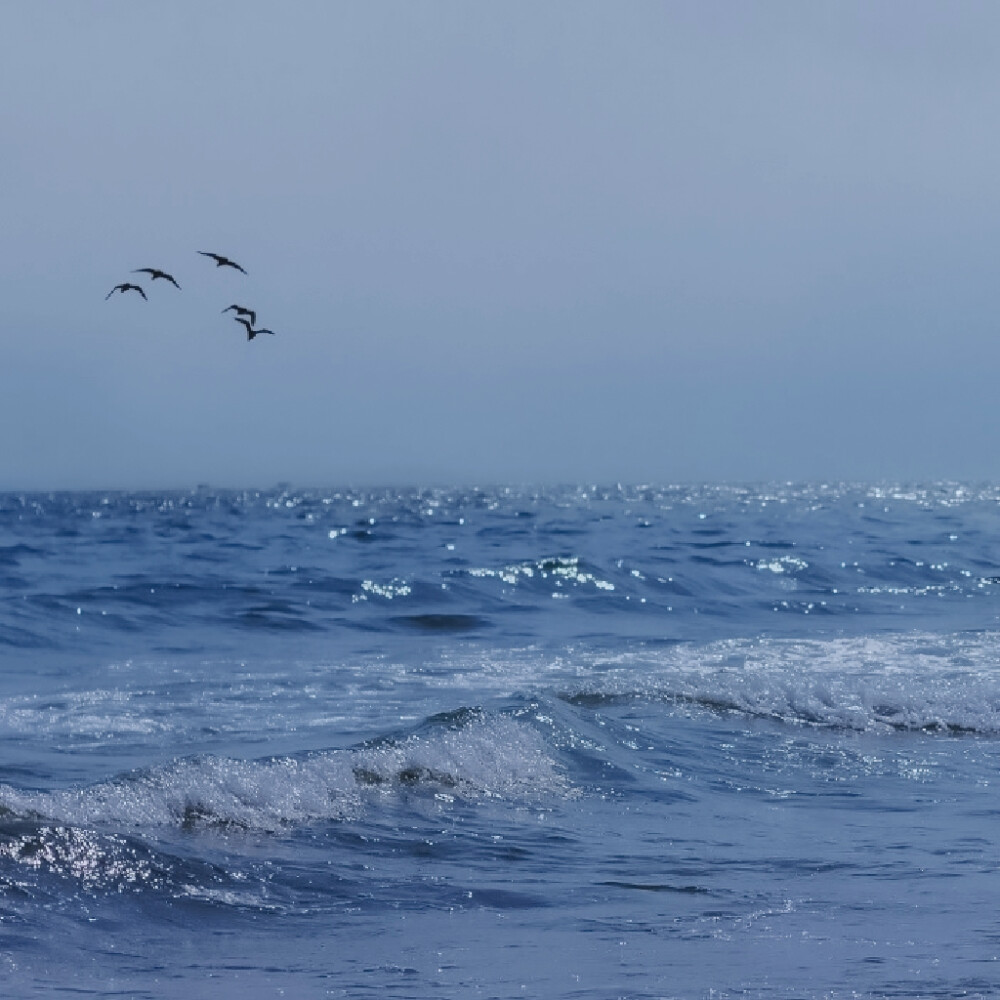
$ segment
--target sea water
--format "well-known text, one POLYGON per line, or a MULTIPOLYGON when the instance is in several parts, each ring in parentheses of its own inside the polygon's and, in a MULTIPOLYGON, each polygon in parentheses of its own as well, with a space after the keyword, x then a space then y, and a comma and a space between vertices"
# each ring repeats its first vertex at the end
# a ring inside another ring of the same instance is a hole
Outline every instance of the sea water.
POLYGON ((0 995, 168 998, 361 997, 436 998, 983 997, 1000 995, 1000 492, 989 485, 776 485, 772 486, 214 490, 0 495, 0 995))

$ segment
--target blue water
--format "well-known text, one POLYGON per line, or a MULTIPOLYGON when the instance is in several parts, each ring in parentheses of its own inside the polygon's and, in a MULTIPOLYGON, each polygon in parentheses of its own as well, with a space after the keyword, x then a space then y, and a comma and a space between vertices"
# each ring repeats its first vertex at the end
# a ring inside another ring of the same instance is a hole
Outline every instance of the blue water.
POLYGON ((763 487, 226 491, 0 494, 0 996, 150 997, 648 998, 1000 996, 1000 488, 941 484, 872 487, 833 485, 763 487))

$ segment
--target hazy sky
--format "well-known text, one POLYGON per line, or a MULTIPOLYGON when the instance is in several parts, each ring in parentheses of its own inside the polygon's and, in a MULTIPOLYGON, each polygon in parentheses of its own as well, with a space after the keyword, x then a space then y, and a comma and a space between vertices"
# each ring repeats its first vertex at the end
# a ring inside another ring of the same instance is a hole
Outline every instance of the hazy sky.
POLYGON ((27 2, 0 6, 0 488, 325 484, 1000 477, 996 383, 1000 365, 1000 5, 992 2, 527 2, 263 2, 27 2), (278 335, 252 341, 221 309, 232 302, 249 303, 278 335), (243 264, 250 276, 217 269, 196 250, 222 251, 243 264), (174 273, 184 290, 128 273, 147 265, 174 273), (150 299, 105 293, 127 279, 142 279, 150 299))

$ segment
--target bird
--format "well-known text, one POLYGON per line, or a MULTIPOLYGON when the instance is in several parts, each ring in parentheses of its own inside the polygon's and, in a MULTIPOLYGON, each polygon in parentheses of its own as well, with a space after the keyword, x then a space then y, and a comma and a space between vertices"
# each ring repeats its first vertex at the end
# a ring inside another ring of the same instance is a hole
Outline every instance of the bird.
POLYGON ((222 267, 226 266, 231 267, 245 274, 247 274, 244 268, 230 259, 222 255, 210 252, 198 251, 199 254, 213 258, 216 262, 217 267, 222 267))
POLYGON ((124 293, 131 290, 137 291, 146 301, 147 297, 141 286, 131 283, 125 282, 115 286, 108 294, 105 298, 105 300, 109 299, 116 291, 124 293))
POLYGON ((159 269, 146 267, 148 268, 134 269, 131 273, 147 273, 151 276, 151 280, 164 279, 168 281, 180 290, 180 286, 173 276, 159 269))
POLYGON ((235 321, 240 323, 246 328, 248 341, 253 339, 259 334, 265 334, 263 333, 274 335, 274 331, 265 328, 253 330, 251 323, 239 316, 234 316, 235 321))
POLYGON ((253 310, 236 304, 232 304, 221 312, 224 313, 233 309, 236 312, 237 316, 248 316, 251 325, 256 324, 256 312, 253 310))

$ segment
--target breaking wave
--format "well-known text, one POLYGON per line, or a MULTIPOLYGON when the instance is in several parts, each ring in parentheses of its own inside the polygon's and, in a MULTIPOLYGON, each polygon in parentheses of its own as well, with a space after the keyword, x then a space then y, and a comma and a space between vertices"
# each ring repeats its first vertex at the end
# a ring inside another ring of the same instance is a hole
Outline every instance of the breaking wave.
POLYGON ((936 636, 923 634, 807 640, 727 640, 705 646, 679 646, 663 652, 593 658, 587 669, 594 675, 578 687, 564 691, 567 700, 580 703, 627 698, 655 699, 717 711, 731 711, 788 722, 871 731, 911 730, 1000 734, 1000 634, 936 636))
POLYGON ((356 749, 327 751, 300 758, 288 756, 257 760, 241 760, 208 755, 178 760, 85 787, 42 792, 20 790, 0 784, 0 816, 76 826, 111 826, 144 830, 160 826, 187 827, 211 826, 273 832, 301 823, 356 818, 378 797, 416 792, 430 795, 441 801, 494 799, 522 804, 568 794, 570 787, 540 735, 526 723, 505 716, 455 712, 431 724, 429 733, 417 733, 401 739, 383 739, 356 749))

